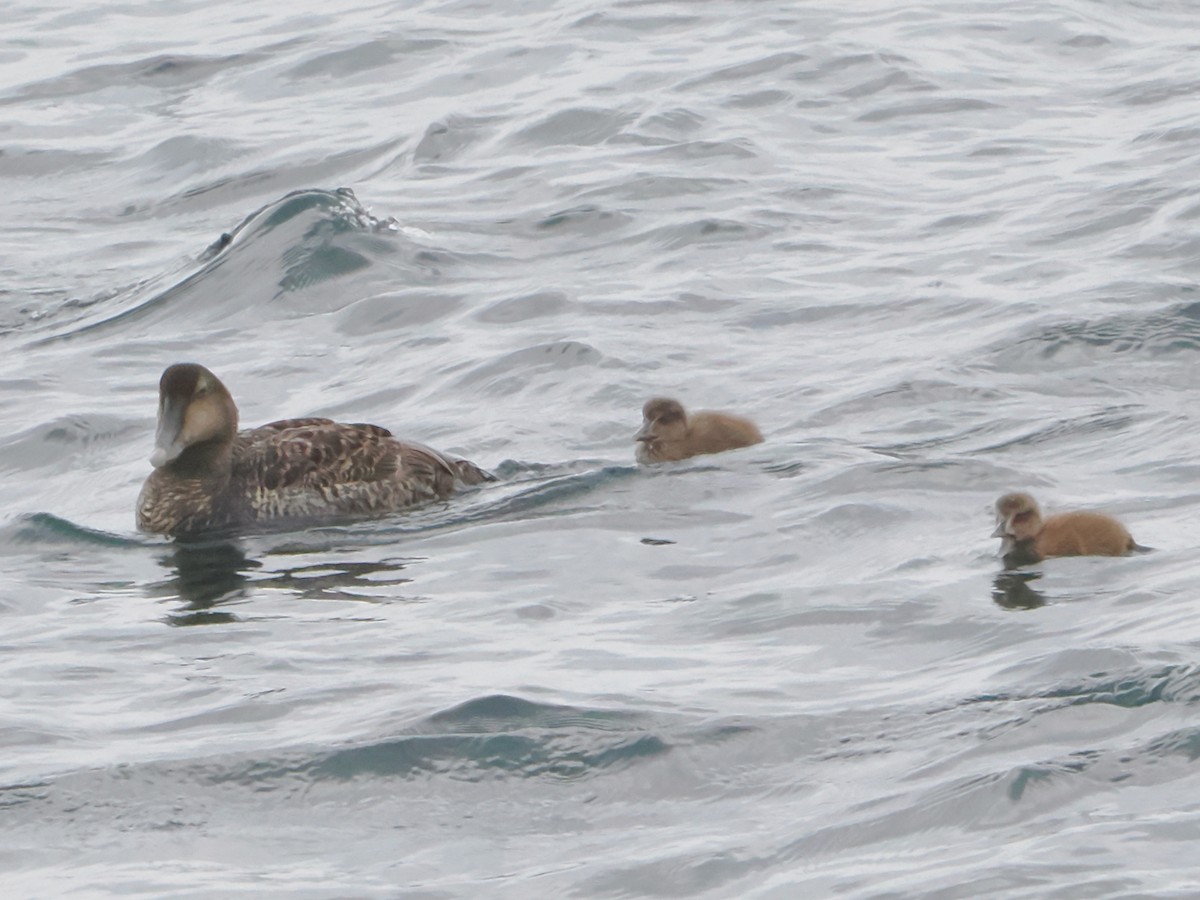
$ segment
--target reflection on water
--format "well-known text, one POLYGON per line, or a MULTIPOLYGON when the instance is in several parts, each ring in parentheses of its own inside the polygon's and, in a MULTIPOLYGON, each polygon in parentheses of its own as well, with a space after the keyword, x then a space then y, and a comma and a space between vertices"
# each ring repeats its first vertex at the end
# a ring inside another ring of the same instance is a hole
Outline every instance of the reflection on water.
POLYGON ((262 571, 254 578, 255 570, 265 570, 269 560, 289 556, 287 549, 277 550, 263 560, 250 558, 237 540, 210 540, 199 542, 177 541, 162 559, 163 566, 172 572, 171 576, 149 587, 153 596, 174 595, 184 603, 166 618, 169 624, 178 626, 231 623, 240 620, 232 612, 217 608, 251 597, 253 589, 267 588, 284 591, 299 599, 329 599, 373 602, 396 599, 395 586, 410 583, 413 579, 395 574, 404 571, 414 560, 326 561, 262 571))
POLYGON ((326 562, 276 570, 274 574, 255 580, 256 586, 287 590, 300 599, 331 599, 361 601, 408 599, 397 596, 391 588, 398 585, 411 583, 412 578, 398 577, 393 573, 403 572, 413 560, 386 560, 355 562, 348 561, 326 562))
POLYGON ((997 605, 1009 609, 1034 609, 1046 605, 1045 595, 1029 586, 1031 582, 1042 578, 1041 572, 1016 572, 1006 571, 997 575, 993 582, 992 598, 997 605))
POLYGON ((248 572, 261 567, 261 562, 249 559, 236 542, 225 541, 175 542, 170 554, 163 559, 164 565, 173 571, 173 577, 150 587, 155 594, 165 591, 175 593, 185 603, 167 618, 168 624, 177 625, 221 624, 237 621, 237 617, 226 611, 216 611, 214 607, 244 598, 247 594, 248 572))

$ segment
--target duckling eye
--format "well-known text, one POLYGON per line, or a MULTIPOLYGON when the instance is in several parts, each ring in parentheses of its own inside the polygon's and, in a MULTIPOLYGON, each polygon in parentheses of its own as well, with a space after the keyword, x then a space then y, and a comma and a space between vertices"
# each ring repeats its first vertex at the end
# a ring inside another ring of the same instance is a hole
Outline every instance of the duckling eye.
POLYGON ((208 384, 201 384, 197 386, 195 391, 194 396, 199 397, 206 395, 209 391, 208 384))

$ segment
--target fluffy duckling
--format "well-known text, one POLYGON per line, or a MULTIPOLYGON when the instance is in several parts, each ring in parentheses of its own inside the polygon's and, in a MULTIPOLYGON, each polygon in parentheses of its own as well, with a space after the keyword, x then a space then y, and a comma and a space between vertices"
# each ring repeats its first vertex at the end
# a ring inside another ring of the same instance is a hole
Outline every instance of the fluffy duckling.
POLYGON ((458 481, 471 485, 494 479, 469 461, 454 459, 423 445, 397 440, 384 428, 369 424, 345 424, 322 418, 282 420, 238 432, 238 410, 228 390, 212 372, 198 364, 186 363, 169 366, 161 376, 155 449, 150 460, 155 469, 147 479, 137 500, 137 526, 142 531, 178 536, 267 524, 288 526, 385 514, 451 495, 458 481))
POLYGON ((1056 514, 1044 519, 1034 498, 1027 493, 1017 492, 1004 495, 996 503, 997 526, 992 536, 1002 538, 1001 550, 1006 565, 1017 566, 1039 562, 1048 557, 1077 556, 1120 556, 1141 548, 1122 524, 1110 516, 1095 512, 1071 512, 1056 514))
POLYGON ((643 408, 643 425, 633 438, 638 444, 636 455, 637 461, 644 464, 681 460, 697 455, 715 453, 748 446, 762 442, 763 438, 758 428, 748 419, 722 412, 702 411, 689 416, 682 405, 674 399, 656 398, 646 402, 643 408))

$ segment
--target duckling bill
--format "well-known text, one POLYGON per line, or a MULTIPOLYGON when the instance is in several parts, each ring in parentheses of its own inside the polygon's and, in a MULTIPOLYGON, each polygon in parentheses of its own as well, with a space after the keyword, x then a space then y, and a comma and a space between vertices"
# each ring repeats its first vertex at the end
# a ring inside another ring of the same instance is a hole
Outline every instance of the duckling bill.
POLYGON ((667 398, 655 398, 646 402, 643 408, 643 425, 633 438, 638 444, 635 455, 638 462, 645 464, 667 461, 678 461, 698 455, 716 453, 762 443, 762 434, 754 423, 745 418, 725 412, 701 411, 689 415, 678 401, 667 398))
POLYGON ((476 484, 495 479, 471 462, 451 457, 423 445, 397 439, 387 429, 371 424, 346 424, 323 418, 284 419, 251 429, 238 431, 238 410, 228 390, 212 372, 197 363, 181 363, 166 368, 160 380, 158 418, 151 463, 155 468, 144 484, 137 502, 137 526, 142 531, 178 536, 267 525, 283 527, 383 515, 450 496, 458 484, 476 484))
POLYGON ((1036 563, 1051 557, 1078 556, 1118 556, 1145 549, 1137 544, 1126 527, 1113 517, 1097 512, 1066 512, 1044 518, 1034 498, 1025 492, 1005 494, 995 503, 997 526, 992 536, 1002 538, 1001 551, 1005 564, 1012 567, 1036 563))

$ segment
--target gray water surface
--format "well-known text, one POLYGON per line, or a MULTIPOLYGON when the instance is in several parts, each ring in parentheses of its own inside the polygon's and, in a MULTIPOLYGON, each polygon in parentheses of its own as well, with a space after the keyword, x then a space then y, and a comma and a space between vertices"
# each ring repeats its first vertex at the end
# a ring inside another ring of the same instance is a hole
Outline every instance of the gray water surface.
POLYGON ((1200 613, 1195 398, 1200 387, 1200 35, 1195 4, 1044 3, 456 2, 355 4, 63 3, 9 5, 0 65, 0 625, 0 861, 6 896, 289 897, 1184 897, 1200 893, 1200 613), (481 463, 500 479, 442 505, 374 522, 179 545, 133 531, 133 504, 149 466, 159 372, 182 359, 205 363, 230 386, 246 425, 302 414, 368 421, 481 463), (1048 508, 1106 508, 1156 552, 1123 559, 1068 559, 1003 573, 988 508, 1009 489, 1032 490, 1048 508), (754 417, 768 439, 743 451, 642 470, 632 460, 642 401, 658 394, 754 417))

